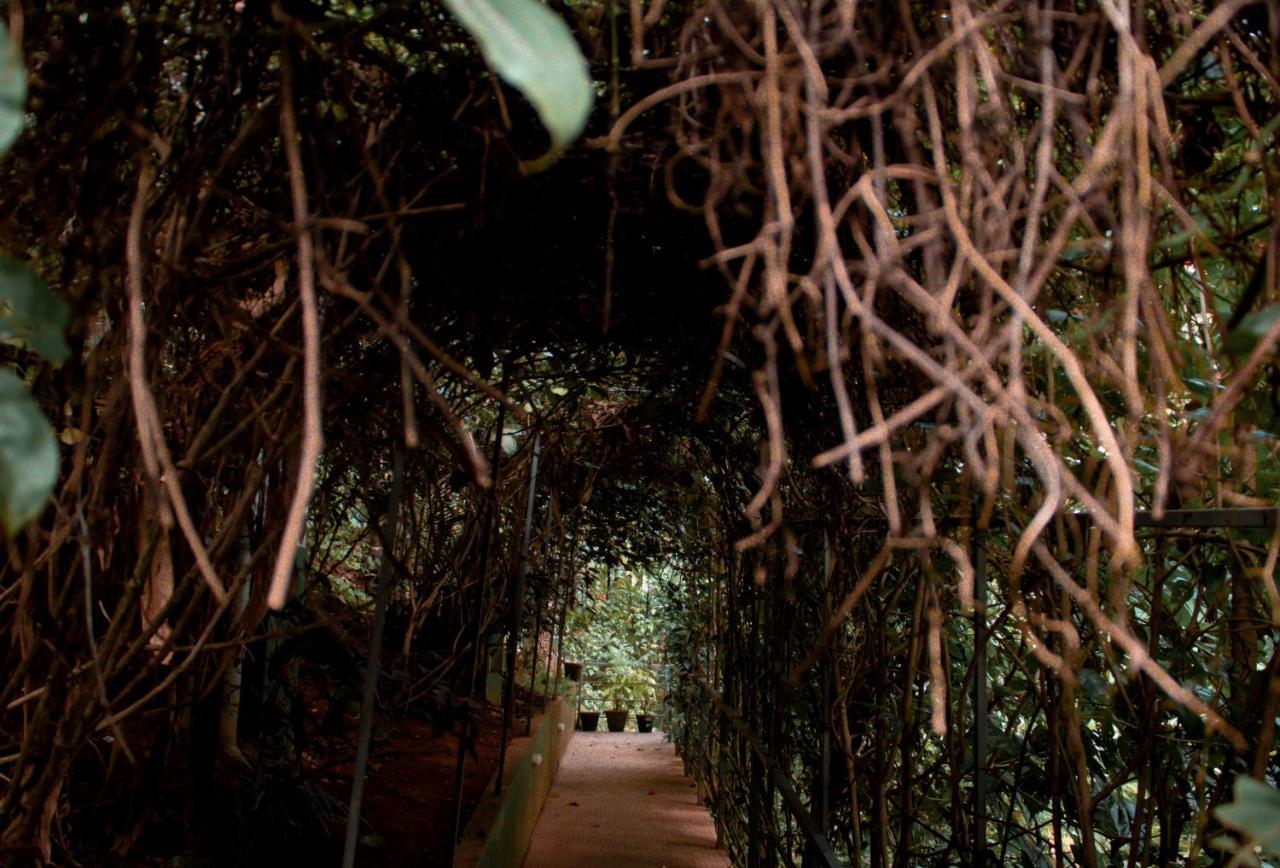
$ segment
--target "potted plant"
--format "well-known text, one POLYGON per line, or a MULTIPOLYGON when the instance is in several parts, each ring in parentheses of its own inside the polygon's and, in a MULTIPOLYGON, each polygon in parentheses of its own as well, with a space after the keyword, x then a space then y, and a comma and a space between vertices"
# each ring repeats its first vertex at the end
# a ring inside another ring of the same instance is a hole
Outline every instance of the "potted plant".
POLYGON ((624 731, 630 714, 629 703, 630 697, 630 690, 622 674, 615 667, 610 666, 611 677, 607 690, 613 706, 605 711, 609 731, 615 733, 624 731))
POLYGON ((653 672, 647 668, 637 667, 637 690, 636 694, 641 710, 636 713, 637 730, 641 733, 652 732, 656 718, 650 711, 657 703, 657 692, 653 672))
POLYGON ((581 674, 597 692, 600 703, 591 707, 605 707, 611 732, 625 731, 632 710, 645 710, 643 726, 649 731, 657 723, 650 711, 658 708, 653 674, 638 661, 654 657, 656 640, 655 626, 651 618, 646 586, 643 579, 625 570, 599 588, 584 594, 581 606, 570 609, 565 623, 564 664, 566 674, 571 678, 569 661, 591 660, 590 675, 581 674))
POLYGON ((606 709, 605 713, 608 731, 614 733, 624 732, 630 713, 628 708, 615 706, 614 708, 606 709))
POLYGON ((587 732, 594 732, 598 730, 600 714, 599 709, 588 709, 582 707, 583 703, 591 701, 590 692, 591 694, 590 684, 586 682, 581 682, 579 689, 578 729, 587 732))
POLYGON ((612 703, 612 707, 605 712, 610 732, 624 732, 630 713, 629 703, 633 701, 635 689, 634 669, 622 648, 615 646, 609 650, 608 661, 605 670, 605 691, 612 703))

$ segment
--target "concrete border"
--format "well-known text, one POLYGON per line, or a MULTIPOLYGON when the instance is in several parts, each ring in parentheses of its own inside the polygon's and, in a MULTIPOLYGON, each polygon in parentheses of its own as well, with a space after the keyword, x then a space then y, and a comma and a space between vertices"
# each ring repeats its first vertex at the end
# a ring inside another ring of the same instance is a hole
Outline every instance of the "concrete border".
POLYGON ((506 784, 500 795, 494 795, 493 790, 496 779, 490 781, 484 797, 474 811, 455 849, 453 868, 520 868, 528 851, 534 828, 574 731, 576 703, 572 694, 549 703, 543 715, 534 718, 534 736, 513 739, 508 746, 506 784))

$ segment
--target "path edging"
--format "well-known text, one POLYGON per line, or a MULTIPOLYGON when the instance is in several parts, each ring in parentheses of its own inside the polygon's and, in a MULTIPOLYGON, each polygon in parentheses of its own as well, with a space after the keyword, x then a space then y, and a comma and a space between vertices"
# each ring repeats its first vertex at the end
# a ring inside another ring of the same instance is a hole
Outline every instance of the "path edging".
POLYGON ((533 831, 574 730, 575 703, 568 701, 571 697, 561 697, 548 704, 546 712, 535 719, 534 736, 512 739, 507 754, 506 784, 500 796, 493 793, 496 775, 486 789, 486 794, 473 813, 455 849, 453 868, 517 868, 522 864, 531 842, 533 831))

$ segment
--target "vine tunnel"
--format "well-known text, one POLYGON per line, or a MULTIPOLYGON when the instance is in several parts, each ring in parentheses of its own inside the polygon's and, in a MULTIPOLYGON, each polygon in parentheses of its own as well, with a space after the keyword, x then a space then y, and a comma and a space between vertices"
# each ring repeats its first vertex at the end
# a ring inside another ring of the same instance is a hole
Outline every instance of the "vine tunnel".
POLYGON ((0 72, 0 178, 0 505, 8 536, 0 576, 0 862, 17 865, 451 864, 457 836, 528 721, 568 689, 561 663, 586 658, 585 679, 561 701, 642 705, 676 746, 733 865, 1215 865, 1276 856, 1278 657, 1276 396, 1279 13, 1273 3, 1135 3, 557 2, 532 5, 569 25, 559 37, 524 21, 539 75, 520 79, 473 11, 519 17, 524 4, 324 2, 130 3, 11 2, 0 72), (565 138, 541 87, 586 75, 585 129, 565 138))

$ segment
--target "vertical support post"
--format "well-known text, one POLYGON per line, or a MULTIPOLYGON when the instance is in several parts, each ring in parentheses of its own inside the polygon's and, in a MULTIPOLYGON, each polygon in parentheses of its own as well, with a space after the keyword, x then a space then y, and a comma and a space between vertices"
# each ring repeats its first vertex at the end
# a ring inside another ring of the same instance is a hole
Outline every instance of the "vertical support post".
POLYGON ((554 656, 558 632, 557 614, 561 605, 560 601, 562 593, 557 581, 551 585, 550 618, 548 625, 548 642, 546 658, 546 677, 551 690, 551 697, 558 696, 559 672, 555 671, 553 676, 554 656))
POLYGON ((551 693, 552 697, 558 697, 562 665, 556 655, 558 643, 563 643, 562 635, 564 620, 559 614, 568 596, 563 584, 566 562, 566 549, 563 522, 560 522, 554 572, 549 579, 549 586, 551 593, 550 617, 546 667, 548 682, 552 684, 551 693))
POLYGON ((343 867, 350 868, 354 866, 358 837, 365 777, 367 769, 372 731, 374 704, 380 669, 380 661, 388 600, 394 583, 392 554, 397 532, 398 516, 403 485, 404 451, 402 447, 396 449, 393 461, 393 476, 384 530, 383 546, 375 588, 375 611, 361 705, 358 743, 344 848, 343 867))
MULTIPOLYGON (((814 786, 816 792, 810 799, 809 810, 813 815, 819 829, 825 836, 830 830, 830 801, 832 748, 830 715, 833 702, 832 650, 829 646, 824 651, 818 663, 818 676, 820 680, 820 699, 822 712, 821 763, 814 786)), ((826 622, 830 616, 829 593, 830 581, 833 569, 833 559, 829 532, 824 527, 822 540, 823 545, 822 580, 819 593, 822 601, 821 620, 826 622)), ((806 843, 801 861, 802 868, 821 864, 822 856, 814 840, 810 838, 806 843)), ((851 802, 851 810, 857 811, 856 796, 851 802)), ((859 854, 852 852, 854 864, 858 864, 859 854)), ((857 828, 858 817, 854 816, 854 827, 857 828)))
POLYGON ((575 589, 576 549, 583 505, 581 503, 575 516, 568 549, 567 568, 566 570, 563 550, 557 560, 557 572, 560 576, 556 585, 559 596, 559 613, 553 647, 549 644, 548 655, 548 672, 554 671, 554 679, 553 694, 558 696, 563 667, 563 646, 567 615, 567 611, 574 596, 575 589), (563 578, 567 572, 568 583, 566 588, 563 578))
POLYGON ((540 434, 535 434, 527 500, 524 532, 517 576, 510 597, 506 661, 506 677, 504 681, 504 709, 502 721, 499 760, 494 793, 500 794, 504 783, 505 761, 508 737, 514 714, 514 696, 516 653, 519 639, 519 625, 528 565, 528 553, 531 541, 538 472, 541 449, 540 434))
MULTIPOLYGON (((763 805, 763 797, 765 786, 764 769, 760 759, 738 732, 734 732, 734 739, 739 757, 746 752, 750 773, 750 782, 748 796, 748 828, 749 850, 747 862, 748 868, 763 868, 766 843, 764 832, 765 811, 763 805)), ((740 713, 746 718, 748 728, 758 731, 759 727, 757 713, 761 711, 759 693, 759 677, 757 641, 759 630, 759 588, 748 584, 744 592, 747 602, 744 608, 751 616, 745 640, 746 676, 740 713)))
POLYGON ((987 829, 988 691, 987 650, 988 637, 987 624, 987 582, 985 533, 975 526, 972 531, 974 578, 974 612, 972 617, 974 634, 974 673, 973 696, 974 725, 972 741, 974 819, 973 826, 973 849, 972 864, 977 868, 983 868, 988 864, 987 829))
MULTIPOLYGON (((536 674, 538 659, 538 645, 541 636, 543 619, 546 606, 546 593, 554 587, 554 572, 559 568, 559 557, 557 553, 553 569, 550 548, 551 527, 553 512, 552 507, 548 505, 543 535, 544 565, 546 569, 545 584, 537 589, 535 596, 535 618, 531 656, 531 669, 529 685, 529 703, 524 735, 529 737, 532 732, 532 721, 534 714, 534 697, 536 685, 536 674)), ((550 681, 550 652, 549 650, 547 675, 550 681)), ((554 615, 554 591, 552 602, 554 615)))
MULTIPOLYGON (((238 746, 238 731, 240 712, 244 654, 245 647, 234 649, 232 659, 223 676, 223 699, 219 727, 219 748, 224 755, 240 763, 247 764, 247 760, 238 746)), ((238 561, 241 569, 247 569, 253 561, 249 531, 245 526, 238 538, 238 561)), ((242 615, 249 603, 252 586, 252 574, 245 578, 237 595, 235 610, 237 615, 242 615)))
MULTIPOLYGON (((832 682, 829 649, 820 667, 822 684, 823 719, 824 723, 822 741, 822 764, 820 780, 819 809, 818 819, 821 831, 825 834, 829 832, 830 818, 829 798, 830 794, 830 771, 832 751, 830 717, 832 701, 832 682)), ((823 569, 824 587, 824 599, 829 586, 833 568, 833 562, 829 533, 824 529, 823 537, 824 547, 823 569)))
POLYGON ((529 682, 529 702, 524 732, 525 737, 531 735, 534 712, 534 697, 536 686, 536 674, 538 659, 538 643, 541 635, 543 610, 545 603, 542 592, 538 590, 535 594, 535 619, 532 637, 531 670, 529 682))
POLYGON ((549 637, 548 651, 547 678, 552 681, 552 697, 560 697, 559 690, 563 673, 563 659, 562 650, 565 625, 565 615, 567 608, 569 594, 567 589, 561 588, 557 591, 558 600, 553 601, 552 616, 556 621, 551 626, 552 633, 549 637))
MULTIPOLYGON (((479 582, 472 619, 468 627, 468 639, 472 647, 470 665, 466 673, 467 699, 474 699, 476 686, 476 675, 482 652, 480 630, 488 589, 488 558, 493 527, 499 507, 497 494, 502 441, 505 423, 506 403, 499 405, 491 456, 492 480, 489 496, 486 500, 478 568, 479 582)), ((453 852, 462 833, 466 755, 466 737, 459 735, 455 761, 454 800, 455 815, 453 833, 450 839, 450 848, 453 852)), ((508 392, 510 384, 510 360, 503 364, 504 371, 501 389, 504 395, 508 392)))
MULTIPOLYGON (((564 665, 563 649, 564 635, 566 627, 567 611, 573 595, 573 587, 560 589, 561 598, 559 606, 558 624, 555 638, 554 657, 549 654, 549 666, 553 667, 554 675, 553 693, 558 696, 564 665)), ((572 582, 572 570, 569 578, 572 582)))

